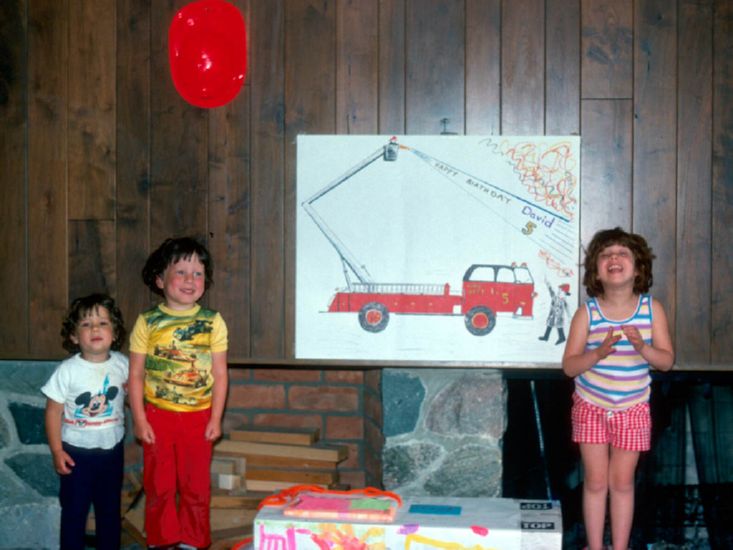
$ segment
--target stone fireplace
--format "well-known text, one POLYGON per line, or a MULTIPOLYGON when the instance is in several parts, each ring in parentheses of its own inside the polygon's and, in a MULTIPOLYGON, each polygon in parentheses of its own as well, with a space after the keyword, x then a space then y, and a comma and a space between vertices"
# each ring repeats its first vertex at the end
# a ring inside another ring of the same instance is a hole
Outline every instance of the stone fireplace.
POLYGON ((440 369, 385 369, 382 373, 383 430, 385 441, 382 456, 383 485, 386 489, 409 495, 462 496, 466 497, 489 496, 501 496, 502 480, 502 460, 501 441, 506 425, 506 397, 501 373, 492 370, 440 369))
MULTIPOLYGON (((230 393, 223 431, 241 426, 272 425, 287 427, 314 426, 320 428, 324 443, 347 445, 350 457, 340 466, 341 480, 353 487, 379 486, 408 495, 497 496, 501 494, 502 453, 500 444, 505 427, 505 392, 501 374, 492 370, 476 369, 391 368, 347 371, 232 367, 230 393)), ((41 547, 57 539, 59 510, 57 499, 58 479, 52 467, 44 429, 45 399, 39 390, 58 363, 53 361, 0 361, 0 511, 6 520, 0 526, 0 548, 41 547)), ((131 436, 129 414, 125 469, 140 471, 141 451, 131 436)))

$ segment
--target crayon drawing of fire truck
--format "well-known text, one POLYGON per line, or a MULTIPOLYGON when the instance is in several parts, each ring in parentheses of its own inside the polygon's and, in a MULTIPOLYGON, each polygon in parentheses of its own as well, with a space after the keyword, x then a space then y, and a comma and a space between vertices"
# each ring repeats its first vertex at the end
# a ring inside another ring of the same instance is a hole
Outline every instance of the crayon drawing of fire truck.
POLYGON ((316 211, 314 204, 321 198, 370 164, 377 161, 394 162, 402 146, 394 139, 301 203, 303 207, 336 251, 340 257, 347 286, 337 291, 328 305, 327 312, 357 312, 360 325, 366 332, 377 333, 386 329, 391 315, 438 315, 463 317, 466 328, 472 335, 481 336, 489 334, 495 327, 498 313, 510 313, 514 318, 533 319, 533 303, 536 296, 532 274, 526 264, 513 264, 475 263, 466 269, 459 292, 453 291, 449 284, 382 283, 374 282, 366 269, 351 253, 348 248, 316 211), (357 280, 352 282, 352 273, 357 280))

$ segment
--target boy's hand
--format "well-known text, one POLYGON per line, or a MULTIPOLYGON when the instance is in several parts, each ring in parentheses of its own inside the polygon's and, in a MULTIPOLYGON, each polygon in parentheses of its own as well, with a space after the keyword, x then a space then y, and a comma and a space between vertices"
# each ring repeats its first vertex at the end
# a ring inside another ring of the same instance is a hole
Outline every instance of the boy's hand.
POLYGON ((153 430, 149 423, 145 420, 141 420, 134 423, 134 434, 136 438, 145 444, 155 444, 155 435, 153 430))
POLYGON ((645 343, 638 329, 634 326, 625 325, 621 327, 623 332, 636 351, 640 353, 645 344, 645 343))
POLYGON ((620 335, 614 335, 614 328, 610 327, 606 336, 604 340, 600 346, 596 350, 599 357, 598 358, 599 361, 605 358, 609 355, 615 352, 615 348, 613 346, 623 337, 620 335))
POLYGON ((219 439, 222 435, 220 422, 218 422, 212 419, 208 423, 205 430, 205 437, 207 441, 211 441, 212 443, 219 439))
POLYGON ((71 473, 72 469, 75 465, 74 460, 62 449, 52 452, 55 471, 60 475, 67 475, 71 473))

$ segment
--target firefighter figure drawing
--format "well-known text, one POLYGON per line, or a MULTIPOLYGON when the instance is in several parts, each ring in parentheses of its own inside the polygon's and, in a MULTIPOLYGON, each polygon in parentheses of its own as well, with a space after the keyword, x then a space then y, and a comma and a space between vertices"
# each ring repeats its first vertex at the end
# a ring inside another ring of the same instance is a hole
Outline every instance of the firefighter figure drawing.
POLYGON ((570 288, 569 284, 561 284, 557 286, 557 293, 550 284, 546 281, 547 287, 551 297, 551 304, 546 323, 546 330, 543 336, 539 336, 539 340, 548 341, 553 328, 556 328, 558 332, 558 338, 554 345, 562 344, 566 339, 564 331, 564 325, 566 314, 569 318, 569 309, 566 301, 566 297, 570 296, 570 288))

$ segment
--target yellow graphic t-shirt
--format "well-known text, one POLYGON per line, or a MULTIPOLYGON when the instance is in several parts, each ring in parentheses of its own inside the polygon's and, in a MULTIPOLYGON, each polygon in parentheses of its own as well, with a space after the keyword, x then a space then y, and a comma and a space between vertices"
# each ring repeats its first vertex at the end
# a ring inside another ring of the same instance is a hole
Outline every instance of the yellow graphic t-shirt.
POLYGON ((162 304, 139 315, 130 337, 130 352, 146 354, 144 392, 145 400, 162 409, 183 412, 210 409, 213 383, 212 368, 212 353, 228 350, 227 329, 221 315, 217 312, 197 305, 189 310, 181 311, 173 310, 162 304))

